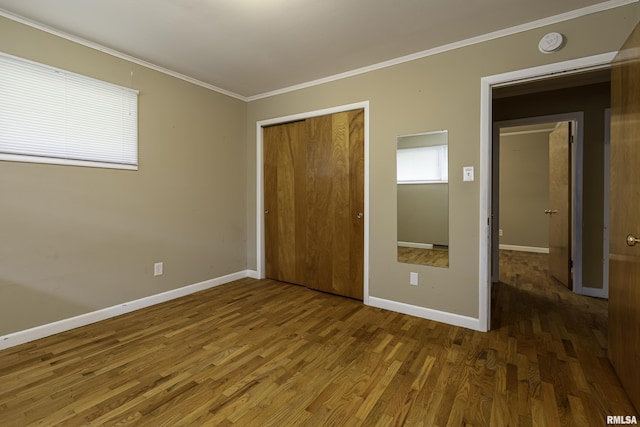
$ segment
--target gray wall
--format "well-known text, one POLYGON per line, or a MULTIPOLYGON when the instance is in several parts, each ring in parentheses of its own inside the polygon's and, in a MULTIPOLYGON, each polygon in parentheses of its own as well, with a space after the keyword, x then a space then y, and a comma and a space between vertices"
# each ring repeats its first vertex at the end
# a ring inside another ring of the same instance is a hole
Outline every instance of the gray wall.
POLYGON ((549 188, 549 160, 548 139, 549 131, 523 134, 504 135, 500 137, 500 227, 503 231, 503 235, 500 239, 500 244, 530 247, 544 248, 548 249, 548 217, 544 214, 544 210, 549 208, 548 204, 549 188))

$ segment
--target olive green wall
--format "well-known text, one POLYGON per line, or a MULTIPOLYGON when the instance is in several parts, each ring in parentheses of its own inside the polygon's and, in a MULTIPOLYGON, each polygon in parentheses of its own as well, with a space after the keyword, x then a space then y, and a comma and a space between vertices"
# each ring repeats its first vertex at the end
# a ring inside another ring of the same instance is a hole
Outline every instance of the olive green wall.
POLYGON ((249 167, 247 184, 249 268, 256 268, 256 133, 257 121, 363 101, 370 100, 370 199, 369 282, 370 296, 475 318, 479 316, 479 256, 480 174, 480 91, 481 77, 618 50, 638 20, 637 3, 626 6, 458 49, 344 79, 252 101, 248 104, 247 127, 247 160, 249 167), (395 136, 423 132, 435 129, 449 129, 449 150, 450 268, 446 269, 397 263, 396 255, 395 136), (538 40, 548 31, 559 31, 567 37, 567 44, 560 52, 543 55, 537 49, 538 40), (462 182, 462 166, 475 166, 476 182, 462 182), (409 286, 410 271, 419 272, 419 286, 409 286))
MULTIPOLYGON (((535 132, 522 134, 500 135, 500 227, 503 231, 503 235, 500 239, 500 244, 549 249, 548 231, 548 217, 544 214, 544 210, 549 208, 549 146, 548 142, 549 132, 535 132)), ((508 128, 502 130, 509 132, 508 128)))
POLYGON ((246 270, 246 172, 245 125, 246 103, 0 17, 0 51, 139 90, 139 171, 133 171, 7 162, 0 162, 0 236, 0 335, 18 331, 241 271, 246 270), (164 276, 153 277, 153 262, 164 262, 164 276))

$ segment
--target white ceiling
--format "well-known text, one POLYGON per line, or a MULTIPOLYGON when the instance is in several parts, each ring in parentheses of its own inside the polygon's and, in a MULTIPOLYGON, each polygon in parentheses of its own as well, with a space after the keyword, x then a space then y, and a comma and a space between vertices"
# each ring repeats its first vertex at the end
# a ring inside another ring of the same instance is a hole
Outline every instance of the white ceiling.
POLYGON ((0 12, 6 16, 17 16, 125 54, 235 94, 242 98, 249 98, 308 82, 367 67, 397 58, 603 3, 606 8, 620 4, 625 0, 481 0, 48 0, 0 0, 0 12))

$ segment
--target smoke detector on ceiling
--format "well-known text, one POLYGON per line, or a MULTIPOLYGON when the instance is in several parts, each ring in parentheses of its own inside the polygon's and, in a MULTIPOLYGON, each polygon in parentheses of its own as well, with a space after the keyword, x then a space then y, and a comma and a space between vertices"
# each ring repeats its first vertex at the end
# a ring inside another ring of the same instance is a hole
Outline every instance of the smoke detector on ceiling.
POLYGON ((563 46, 564 41, 564 37, 561 33, 555 32, 551 32, 544 35, 541 39, 538 45, 540 52, 545 53, 551 53, 560 50, 563 46))

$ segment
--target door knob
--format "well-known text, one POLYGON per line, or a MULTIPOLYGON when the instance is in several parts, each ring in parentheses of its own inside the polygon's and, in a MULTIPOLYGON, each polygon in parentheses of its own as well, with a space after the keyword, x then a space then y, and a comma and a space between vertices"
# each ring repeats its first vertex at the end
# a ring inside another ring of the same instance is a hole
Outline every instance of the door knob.
POLYGON ((359 219, 363 218, 363 214, 362 212, 358 212, 357 215, 356 215, 358 219, 359 219))
POLYGON ((558 210, 552 210, 548 209, 544 211, 545 214, 550 215, 558 213, 558 210))
POLYGON ((265 214, 269 214, 269 210, 267 208, 264 212, 265 214))
POLYGON ((626 236, 626 242, 628 246, 635 246, 637 242, 638 244, 640 241, 640 239, 636 238, 630 234, 626 236))

